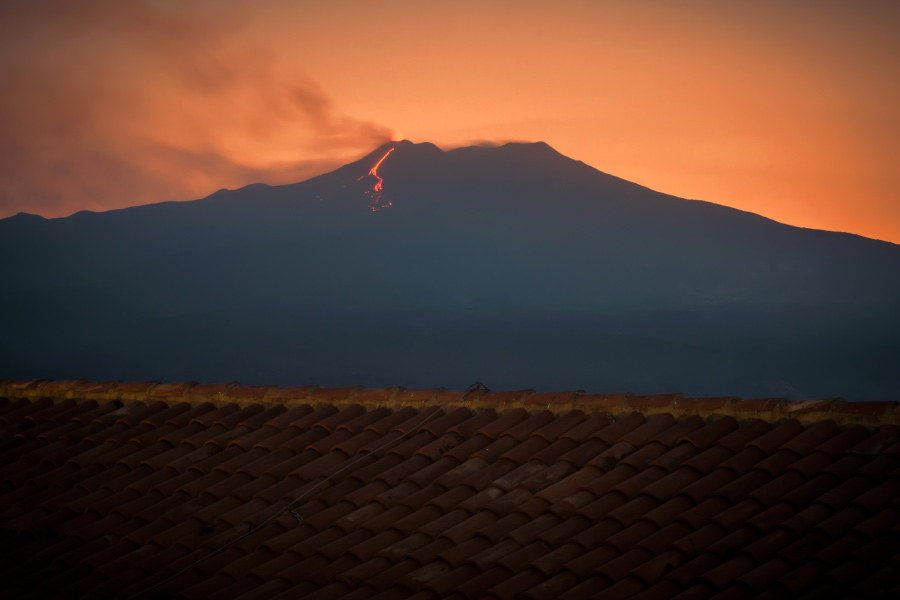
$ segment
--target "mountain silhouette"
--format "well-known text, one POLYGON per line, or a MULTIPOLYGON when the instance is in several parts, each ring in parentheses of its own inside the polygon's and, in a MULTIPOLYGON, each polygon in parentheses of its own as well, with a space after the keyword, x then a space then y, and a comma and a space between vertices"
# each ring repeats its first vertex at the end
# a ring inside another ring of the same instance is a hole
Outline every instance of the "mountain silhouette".
POLYGON ((281 186, 256 184, 189 202, 170 202, 50 220, 24 213, 0 221, 0 315, 3 377, 239 380, 243 383, 459 386, 480 379, 496 389, 518 387, 755 396, 893 398, 900 389, 900 246, 854 235, 799 228, 713 203, 676 198, 609 175, 562 155, 544 143, 461 148, 445 152, 431 144, 387 143, 362 159, 305 182, 281 186))

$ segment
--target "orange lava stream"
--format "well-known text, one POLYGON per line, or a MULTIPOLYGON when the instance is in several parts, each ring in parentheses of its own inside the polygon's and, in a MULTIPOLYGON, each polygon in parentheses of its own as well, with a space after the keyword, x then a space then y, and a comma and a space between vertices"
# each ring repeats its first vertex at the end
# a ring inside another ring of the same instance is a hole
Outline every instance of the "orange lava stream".
MULTIPOLYGON (((366 194, 373 197, 373 203, 370 207, 372 211, 376 211, 392 205, 390 201, 385 204, 379 204, 382 198, 381 191, 383 187, 383 179, 377 174, 377 170, 382 163, 395 148, 391 148, 369 171, 367 174, 375 177, 377 180, 372 190, 367 190, 366 194)), ((362 180, 366 175, 363 175, 357 179, 357 181, 362 180)))

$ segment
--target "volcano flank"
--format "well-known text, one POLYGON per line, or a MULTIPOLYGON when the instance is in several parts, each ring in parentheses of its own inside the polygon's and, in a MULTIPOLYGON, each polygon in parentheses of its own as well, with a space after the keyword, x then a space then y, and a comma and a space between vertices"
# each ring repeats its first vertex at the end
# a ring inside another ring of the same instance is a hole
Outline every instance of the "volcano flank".
POLYGON ((21 378, 239 379, 243 383, 461 386, 478 379, 495 388, 576 389, 646 393, 681 391, 687 394, 891 399, 900 391, 900 246, 848 234, 798 228, 713 203, 673 197, 606 174, 539 143, 442 150, 432 144, 388 143, 360 160, 305 182, 277 187, 256 184, 189 202, 164 203, 49 220, 23 214, 0 221, 0 295, 2 376, 21 378))

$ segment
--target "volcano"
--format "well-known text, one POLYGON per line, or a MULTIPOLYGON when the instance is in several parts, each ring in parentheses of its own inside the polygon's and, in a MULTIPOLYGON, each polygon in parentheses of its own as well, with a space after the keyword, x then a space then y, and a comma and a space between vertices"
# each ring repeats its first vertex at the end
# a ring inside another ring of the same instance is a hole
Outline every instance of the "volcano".
POLYGON ((188 202, 170 202, 49 220, 25 213, 0 221, 0 362, 5 377, 180 379, 240 378, 243 383, 461 386, 477 379, 496 389, 522 387, 719 395, 892 399, 900 393, 900 246, 854 235, 799 228, 709 202, 676 198, 609 175, 537 143, 442 150, 433 144, 388 143, 360 160, 308 181, 284 186, 252 185, 188 202))

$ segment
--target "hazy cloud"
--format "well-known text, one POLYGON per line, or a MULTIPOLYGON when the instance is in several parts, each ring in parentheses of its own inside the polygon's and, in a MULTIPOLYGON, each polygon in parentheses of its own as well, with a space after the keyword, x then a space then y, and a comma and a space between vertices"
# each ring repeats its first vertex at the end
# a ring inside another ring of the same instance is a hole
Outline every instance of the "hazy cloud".
POLYGON ((448 150, 465 147, 475 146, 485 148, 495 148, 510 143, 529 143, 535 140, 529 140, 506 138, 505 139, 493 140, 482 139, 478 138, 469 140, 447 147, 448 150))
POLYGON ((0 3, 0 192, 0 218, 22 211, 58 217, 83 209, 101 210, 159 201, 195 199, 222 187, 236 187, 253 182, 281 183, 299 181, 367 151, 391 137, 389 128, 337 113, 325 92, 302 74, 281 65, 277 54, 258 40, 242 35, 245 21, 253 16, 235 2, 162 2, 99 0, 79 2, 59 1, 0 3))

